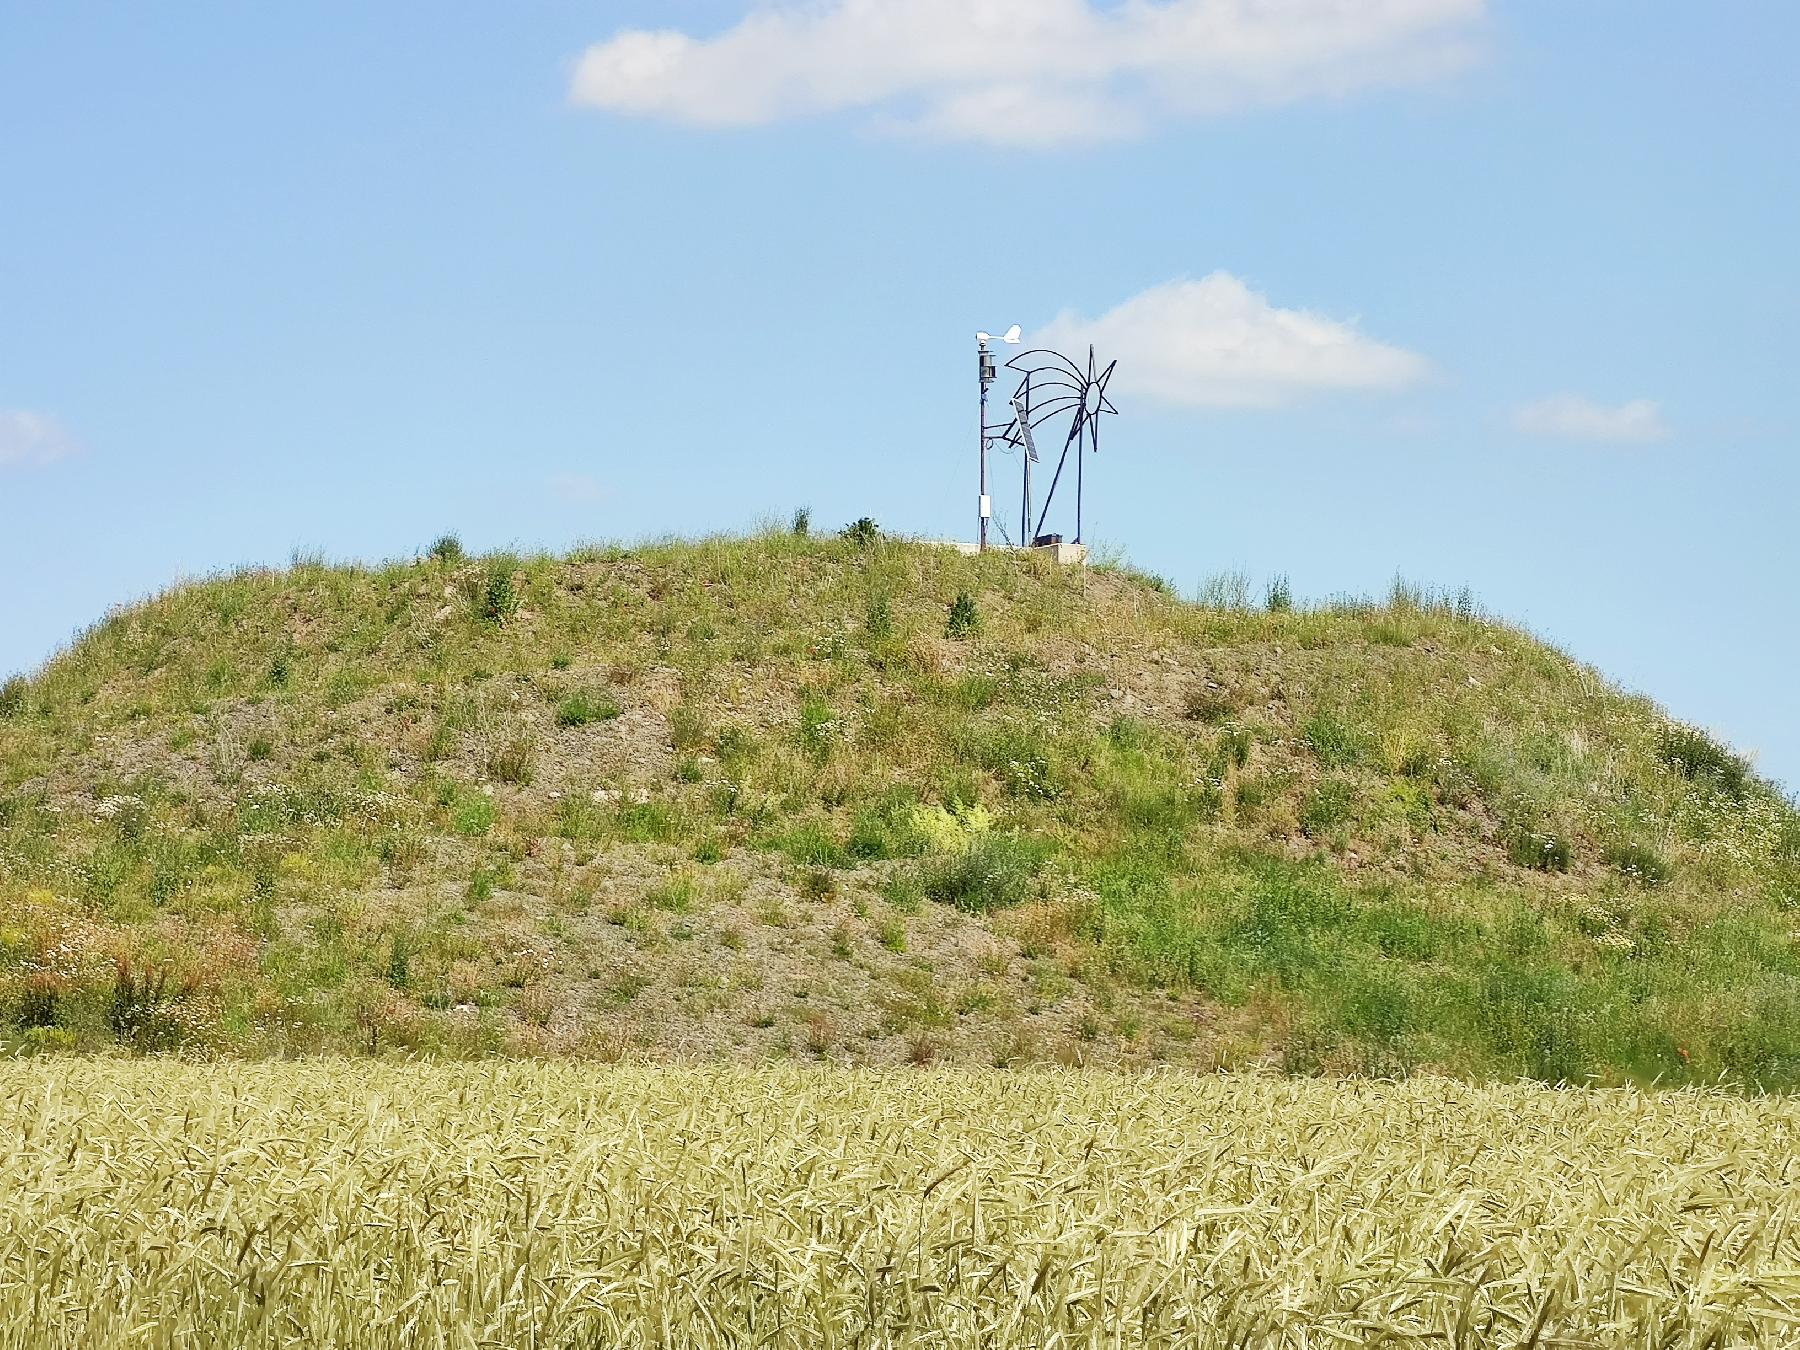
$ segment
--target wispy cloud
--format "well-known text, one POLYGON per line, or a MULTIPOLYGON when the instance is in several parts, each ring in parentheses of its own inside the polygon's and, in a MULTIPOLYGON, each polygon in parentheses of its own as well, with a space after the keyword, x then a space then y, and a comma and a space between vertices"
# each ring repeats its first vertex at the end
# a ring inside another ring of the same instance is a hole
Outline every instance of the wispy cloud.
POLYGON ((1485 0, 1136 0, 1104 5, 1092 0, 830 0, 802 5, 767 1, 723 34, 703 38, 672 30, 627 30, 588 49, 579 60, 570 90, 577 104, 700 126, 744 126, 836 112, 862 112, 925 134, 1008 145, 1047 146, 1132 136, 1171 119, 1219 114, 1439 79, 1469 66, 1481 53, 1485 0))
POLYGON ((1642 445, 1664 439, 1671 433, 1655 400, 1641 399, 1614 406, 1602 404, 1577 394, 1561 394, 1527 404, 1514 411, 1514 427, 1526 435, 1553 439, 1642 445))
POLYGON ((1280 308, 1231 273, 1219 271, 1199 280, 1176 281, 1148 289, 1094 320, 1066 312, 1030 337, 1031 343, 1075 351, 1093 342, 1103 360, 1120 360, 1114 390, 1174 405, 1196 407, 1271 407, 1320 391, 1394 390, 1416 383, 1431 370, 1425 357, 1364 335, 1352 324, 1305 310, 1280 308))
POLYGON ((80 444, 58 420, 48 415, 24 410, 0 410, 0 467, 47 464, 78 452, 80 444))

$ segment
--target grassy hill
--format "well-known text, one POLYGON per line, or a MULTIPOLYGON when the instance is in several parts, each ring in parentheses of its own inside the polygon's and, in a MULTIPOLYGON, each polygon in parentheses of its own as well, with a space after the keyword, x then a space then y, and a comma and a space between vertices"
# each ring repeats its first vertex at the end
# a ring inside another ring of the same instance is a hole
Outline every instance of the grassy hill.
POLYGON ((411 564, 245 572, 183 587, 106 619, 36 676, 0 690, 0 1043, 15 1048, 125 1047, 255 1055, 333 1049, 905 1061, 1190 1063, 1346 1074, 1436 1069, 1473 1076, 1800 1085, 1800 817, 1732 753, 1518 630, 1427 594, 1310 609, 1183 601, 1152 577, 887 541, 770 535, 541 557, 465 559, 449 542, 411 564))

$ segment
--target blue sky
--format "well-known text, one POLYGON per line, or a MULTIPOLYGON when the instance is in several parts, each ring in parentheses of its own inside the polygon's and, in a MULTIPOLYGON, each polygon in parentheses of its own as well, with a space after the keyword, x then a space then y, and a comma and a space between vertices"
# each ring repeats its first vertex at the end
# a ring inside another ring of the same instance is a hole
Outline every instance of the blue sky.
POLYGON ((1092 473, 1088 535, 1190 589, 1219 570, 1290 574, 1300 596, 1384 591, 1393 575, 1458 587, 1748 751, 1776 778, 1800 785, 1797 323, 1800 319, 1800 99, 1792 73, 1800 9, 1782 2, 1298 0, 1252 8, 1229 0, 826 0, 798 9, 706 1, 132 6, 0 3, 0 649, 0 669, 30 669, 110 606, 219 566, 285 562, 295 547, 366 559, 408 555, 446 529, 483 549, 743 527, 808 502, 824 524, 867 514, 908 533, 973 533, 972 332, 1014 324, 1120 358, 1119 407, 1092 473))

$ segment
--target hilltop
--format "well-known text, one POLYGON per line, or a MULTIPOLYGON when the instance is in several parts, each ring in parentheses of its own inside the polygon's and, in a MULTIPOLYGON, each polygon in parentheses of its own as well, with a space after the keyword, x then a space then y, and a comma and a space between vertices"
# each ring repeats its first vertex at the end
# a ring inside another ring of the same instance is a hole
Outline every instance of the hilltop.
POLYGON ((1478 1077, 1800 1086, 1800 817, 1732 752, 1523 632, 1460 603, 1399 588, 1386 603, 1252 606, 1225 592, 1199 604, 1121 566, 1067 569, 1009 553, 972 557, 899 540, 768 535, 541 556, 468 558, 449 540, 415 561, 371 568, 305 563, 189 584, 106 618, 39 673, 0 690, 0 1042, 15 1049, 125 1048, 254 1055, 345 1049, 420 1053, 1152 1063, 1381 1074, 1433 1069, 1478 1077))

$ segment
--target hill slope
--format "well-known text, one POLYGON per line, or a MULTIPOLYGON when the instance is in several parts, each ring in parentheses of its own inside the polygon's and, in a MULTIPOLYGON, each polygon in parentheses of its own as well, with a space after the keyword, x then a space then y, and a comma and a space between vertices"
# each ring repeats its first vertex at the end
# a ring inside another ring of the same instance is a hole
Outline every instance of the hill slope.
POLYGON ((859 1059, 1126 1060, 1389 1073, 1427 1066, 1472 1075, 1800 1084, 1800 819, 1733 755, 1526 635, 1426 598, 1277 613, 1186 604, 1143 576, 914 545, 769 536, 526 559, 441 556, 375 569, 303 565, 192 584, 105 620, 37 676, 0 692, 0 1037, 13 1046, 192 1047, 236 1054, 351 1048, 859 1059))

